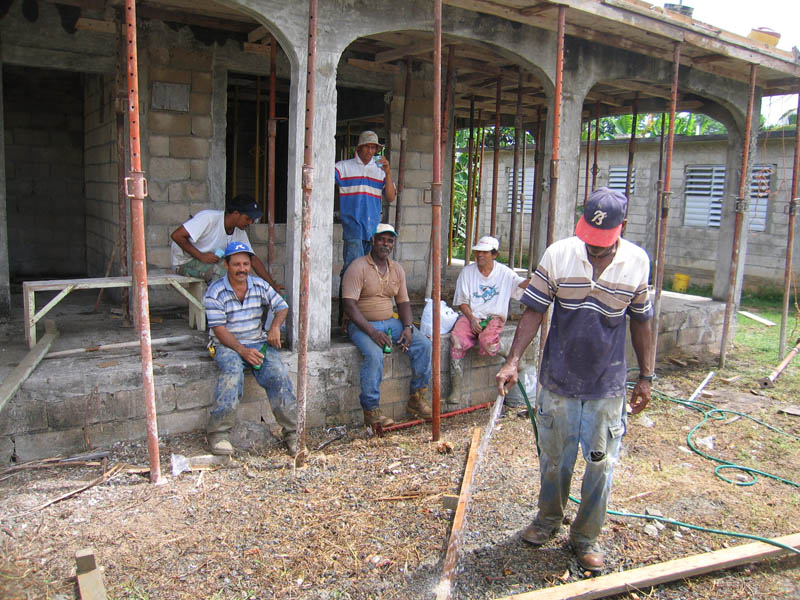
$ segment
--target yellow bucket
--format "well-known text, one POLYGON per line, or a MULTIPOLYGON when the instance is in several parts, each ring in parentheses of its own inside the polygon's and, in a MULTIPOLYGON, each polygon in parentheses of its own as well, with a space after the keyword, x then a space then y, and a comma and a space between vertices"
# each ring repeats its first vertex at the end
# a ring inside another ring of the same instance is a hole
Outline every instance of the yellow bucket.
POLYGON ((680 293, 683 293, 687 291, 690 279, 690 275, 679 273, 675 273, 673 280, 673 291, 680 293))

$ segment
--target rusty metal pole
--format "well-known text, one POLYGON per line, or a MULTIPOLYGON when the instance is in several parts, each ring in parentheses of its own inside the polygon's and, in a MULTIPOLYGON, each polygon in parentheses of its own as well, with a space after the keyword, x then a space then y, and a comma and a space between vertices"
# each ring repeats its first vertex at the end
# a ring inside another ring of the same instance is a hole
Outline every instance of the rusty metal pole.
MULTIPOLYGON (((522 264, 522 247, 524 212, 525 189, 526 175, 525 177, 526 163, 527 131, 523 125, 522 137, 521 162, 521 171, 520 196, 518 208, 519 212, 518 216, 517 247, 517 257, 518 267, 521 268, 522 264)), ((510 265, 512 269, 515 265, 510 265)))
POLYGON ((407 157, 407 147, 408 129, 407 131, 409 97, 411 92, 412 60, 410 56, 406 58, 406 66, 404 96, 403 104, 402 121, 400 135, 400 153, 396 191, 395 208, 395 230, 399 233, 402 220, 402 193, 404 188, 405 172, 405 168, 407 157))
POLYGON ((536 204, 539 200, 540 181, 542 181, 541 164, 543 158, 543 154, 541 150, 543 134, 543 128, 541 124, 542 114, 541 107, 537 107, 537 122, 534 137, 535 141, 534 158, 534 179, 532 193, 532 204, 528 250, 528 266, 527 273, 530 278, 534 268, 534 248, 536 235, 535 230, 536 218, 535 220, 536 204))
POLYGON ((261 109, 260 105, 261 89, 261 78, 257 75, 256 90, 256 104, 255 108, 256 114, 255 142, 254 161, 254 198, 257 203, 259 199, 260 183, 260 158, 261 148, 260 144, 261 132, 261 109))
POLYGON ((446 156, 445 147, 446 149, 449 133, 449 124, 453 109, 454 95, 454 79, 455 75, 454 66, 454 47, 452 44, 448 46, 448 55, 447 68, 445 78, 445 96, 443 102, 442 128, 441 145, 442 159, 446 156))
POLYGON ((625 195, 628 200, 628 204, 626 205, 625 224, 623 225, 622 234, 625 232, 627 217, 630 205, 630 200, 631 188, 633 177, 635 153, 636 149, 636 131, 638 124, 638 91, 636 94, 633 103, 632 125, 629 145, 625 192, 625 195))
POLYGON ((599 171, 598 164, 599 136, 599 120, 600 104, 598 101, 595 106, 595 128, 594 147, 592 171, 592 189, 596 189, 596 184, 597 176, 599 171))
POLYGON ((126 192, 131 202, 131 221, 133 272, 134 286, 138 316, 136 320, 140 342, 143 386, 146 414, 146 424, 151 483, 161 483, 161 478, 152 358, 146 260, 143 201, 147 193, 147 185, 142 170, 140 140, 136 18, 135 0, 126 0, 126 46, 128 93, 128 108, 131 170, 126 182, 126 192))
POLYGON ((490 222, 490 235, 495 237, 496 227, 497 192, 499 168, 500 138, 501 114, 501 106, 502 78, 498 76, 496 86, 496 101, 493 162, 492 185, 491 213, 490 222))
POLYGON ((584 206, 588 199, 589 191, 589 181, 591 153, 592 125, 591 115, 587 114, 587 131, 586 152, 584 198, 584 206))
POLYGON ((239 85, 234 85, 234 113, 233 136, 233 146, 232 167, 231 198, 237 195, 238 161, 238 147, 239 125, 239 85))
POLYGON ((313 140, 316 48, 317 34, 317 0, 309 0, 308 48, 307 56, 304 147, 304 161, 302 173, 302 183, 303 191, 302 210, 299 307, 297 393, 297 434, 300 451, 295 460, 295 466, 302 466, 305 461, 306 421, 306 402, 308 383, 308 344, 309 310, 310 259, 311 243, 312 197, 314 172, 313 167, 313 140))
POLYGON ((482 109, 480 109, 478 120, 478 145, 480 152, 476 147, 476 174, 474 180, 474 212, 473 233, 471 245, 476 245, 479 237, 480 214, 481 206, 481 193, 483 169, 483 165, 485 150, 485 137, 486 133, 482 123, 482 109))
POLYGON ((431 381, 432 397, 432 441, 438 441, 440 436, 441 374, 441 333, 440 329, 441 313, 441 216, 442 190, 441 129, 441 74, 442 40, 442 0, 434 0, 434 38, 433 61, 433 151, 432 170, 433 179, 431 188, 432 210, 432 238, 431 256, 433 279, 432 297, 433 303, 432 336, 432 377, 431 381))
MULTIPOLYGON (((128 205, 125 184, 125 120, 127 105, 127 95, 125 39, 120 35, 119 50, 116 72, 116 91, 117 95, 116 112, 116 156, 118 199, 119 276, 124 277, 129 276, 128 261, 128 238, 127 233, 128 221, 127 217, 128 205)), ((130 288, 123 288, 120 295, 122 315, 128 322, 131 318, 129 302, 131 294, 130 288)))
POLYGON ((780 333, 779 356, 783 356, 786 348, 786 333, 791 286, 793 253, 795 217, 798 200, 798 178, 800 171, 800 95, 798 95, 798 107, 796 121, 795 142, 792 181, 788 206, 788 222, 786 258, 784 281, 784 287, 780 333))
POLYGON ((661 295, 663 287, 664 268, 668 222, 669 206, 669 197, 671 193, 671 173, 675 128, 675 117, 677 110, 677 105, 680 59, 681 47, 680 42, 675 42, 673 50, 673 75, 671 91, 670 111, 665 163, 663 177, 663 188, 660 201, 660 217, 656 255, 657 265, 655 279, 654 315, 652 333, 653 341, 652 356, 654 360, 657 354, 659 328, 661 308, 661 295))
POLYGON ((464 241, 464 250, 465 254, 464 261, 465 266, 469 264, 471 255, 469 242, 472 238, 473 210, 473 160, 474 144, 473 140, 474 126, 474 95, 470 100, 469 134, 468 143, 467 176, 467 198, 466 221, 466 229, 464 241))
POLYGON ((452 265, 452 259, 454 224, 455 196, 455 178, 456 156, 456 135, 452 135, 451 160, 450 187, 450 211, 449 224, 448 247, 448 265, 452 265))
POLYGON ((659 149, 658 177, 656 191, 656 205, 655 234, 654 238, 655 242, 653 254, 655 258, 654 263, 654 268, 657 273, 658 266, 658 241, 660 237, 663 183, 664 143, 665 113, 661 113, 660 126, 659 149))
POLYGON ((738 301, 735 293, 736 281, 738 273, 738 266, 742 228, 744 213, 747 209, 749 195, 746 191, 750 177, 748 170, 753 118, 757 65, 751 63, 750 70, 750 88, 747 111, 738 195, 735 207, 734 235, 732 243, 731 262, 729 281, 729 287, 720 346, 720 369, 725 367, 729 330, 734 308, 738 301))
POLYGON ((512 173, 512 191, 511 206, 509 240, 509 249, 508 264, 513 269, 515 261, 516 251, 515 234, 517 215, 516 216, 518 190, 520 155, 521 134, 522 124, 522 70, 518 68, 518 80, 517 97, 515 117, 515 140, 512 173))
POLYGON ((274 252, 275 204, 276 134, 277 123, 276 112, 276 99, 277 77, 276 73, 277 45, 277 39, 273 36, 271 40, 270 70, 269 110, 268 129, 268 159, 267 170, 268 204, 267 208, 268 216, 268 239, 267 270, 271 271, 275 256, 274 252))
POLYGON ((787 355, 775 369, 771 372, 769 376, 762 378, 759 382, 761 387, 764 388, 773 387, 777 379, 783 372, 789 364, 800 351, 800 339, 798 339, 796 345, 787 355))

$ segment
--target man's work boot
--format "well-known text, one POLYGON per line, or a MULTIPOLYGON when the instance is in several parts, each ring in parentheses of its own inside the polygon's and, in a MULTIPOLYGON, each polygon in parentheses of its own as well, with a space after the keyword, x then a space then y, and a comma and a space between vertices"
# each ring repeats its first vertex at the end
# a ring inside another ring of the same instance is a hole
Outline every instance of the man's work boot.
POLYGON ((597 572, 602 571, 604 567, 604 555, 597 544, 581 543, 570 541, 570 545, 575 553, 579 566, 586 571, 597 572))
POLYGON ((454 359, 450 358, 450 372, 451 388, 450 395, 446 398, 445 403, 448 408, 453 409, 460 405, 463 387, 464 377, 464 359, 454 359))
POLYGON ((412 393, 407 404, 407 410, 410 416, 428 420, 432 420, 432 410, 425 398, 425 393, 427 392, 427 388, 419 388, 412 393))
POLYGON ((551 539, 557 532, 559 528, 551 528, 534 520, 523 532, 521 536, 524 541, 534 546, 541 546, 551 539))
POLYGON ((233 454, 233 447, 229 440, 229 437, 227 433, 217 433, 215 434, 208 434, 209 448, 210 452, 215 455, 229 456, 233 454))
MULTIPOLYGON (((286 447, 288 453, 292 458, 298 455, 300 451, 299 440, 296 432, 286 432, 283 437, 283 442, 286 447)), ((303 450, 307 455, 307 450, 304 445, 303 450)))
POLYGON ((371 427, 378 425, 382 427, 388 427, 394 424, 394 421, 390 418, 381 414, 380 409, 377 408, 372 410, 364 410, 364 421, 366 426, 371 427))

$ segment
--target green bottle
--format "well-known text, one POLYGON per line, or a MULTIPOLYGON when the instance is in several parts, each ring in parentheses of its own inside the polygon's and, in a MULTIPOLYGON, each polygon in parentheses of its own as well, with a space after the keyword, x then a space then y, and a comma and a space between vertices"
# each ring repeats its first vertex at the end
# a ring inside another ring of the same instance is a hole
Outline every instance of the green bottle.
MULTIPOLYGON (((267 344, 267 342, 264 342, 264 343, 260 349, 261 354, 264 355, 266 354, 267 344)), ((260 370, 263 364, 263 359, 261 364, 255 365, 252 368, 255 370, 260 370)))
POLYGON ((488 318, 481 320, 479 323, 482 329, 485 329, 488 324, 490 320, 488 318))
MULTIPOLYGON (((386 344, 388 345, 384 345, 383 350, 384 353, 388 354, 392 352, 392 349, 390 344, 386 344)), ((388 335, 391 340, 392 336, 392 330, 390 327, 388 330, 388 335)))

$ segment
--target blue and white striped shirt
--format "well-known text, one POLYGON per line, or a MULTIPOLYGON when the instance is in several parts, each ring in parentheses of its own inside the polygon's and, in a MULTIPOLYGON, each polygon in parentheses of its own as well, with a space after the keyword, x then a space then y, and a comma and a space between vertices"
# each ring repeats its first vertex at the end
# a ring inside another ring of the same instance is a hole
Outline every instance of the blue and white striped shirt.
POLYGON ((341 161, 335 164, 335 181, 339 188, 340 217, 343 230, 343 239, 353 239, 370 240, 380 220, 382 195, 385 184, 386 173, 372 160, 365 165, 357 155, 351 159, 341 161))
POLYGON ((259 277, 250 275, 247 279, 247 290, 241 303, 231 286, 227 275, 211 283, 205 292, 204 303, 210 334, 214 340, 213 327, 224 326, 240 343, 257 343, 266 341, 266 334, 261 325, 264 309, 275 313, 288 308, 288 304, 268 283, 259 277))

